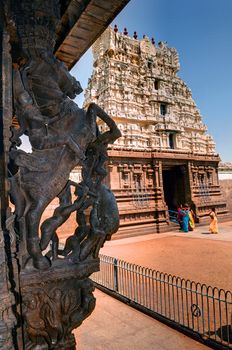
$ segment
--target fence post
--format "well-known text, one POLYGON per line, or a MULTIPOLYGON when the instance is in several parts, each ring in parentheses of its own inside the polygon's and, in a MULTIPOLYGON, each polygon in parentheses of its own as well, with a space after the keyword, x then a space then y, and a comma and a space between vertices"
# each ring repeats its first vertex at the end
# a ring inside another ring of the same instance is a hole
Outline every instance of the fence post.
POLYGON ((113 264, 114 268, 114 290, 117 291, 118 291, 118 267, 117 260, 118 259, 114 258, 114 266, 113 264))

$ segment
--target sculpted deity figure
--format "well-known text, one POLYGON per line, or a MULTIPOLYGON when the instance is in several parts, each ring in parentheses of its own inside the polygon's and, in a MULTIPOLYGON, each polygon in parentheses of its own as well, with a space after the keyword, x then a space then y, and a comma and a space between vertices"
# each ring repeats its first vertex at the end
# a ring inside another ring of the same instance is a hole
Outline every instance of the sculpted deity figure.
MULTIPOLYGON (((53 56, 43 50, 25 64, 14 71, 14 92, 15 110, 20 127, 13 132, 12 141, 17 146, 20 135, 27 134, 33 149, 31 154, 12 147, 10 155, 20 170, 11 179, 11 194, 16 207, 17 219, 24 228, 23 238, 26 242, 28 257, 27 264, 40 269, 47 269, 51 263, 50 259, 42 253, 47 246, 50 240, 57 241, 56 229, 70 216, 71 212, 80 209, 87 197, 91 197, 91 176, 95 176, 93 172, 102 179, 106 174, 103 164, 107 158, 106 149, 109 142, 113 142, 120 136, 120 132, 114 122, 101 108, 94 104, 90 104, 87 111, 79 108, 72 100, 82 89, 79 82, 71 76, 66 67, 53 56), (77 165, 83 165, 83 183, 77 199, 73 204, 68 194, 70 190, 70 182, 68 182, 70 171, 77 165), (55 212, 51 219, 42 224, 41 228, 42 238, 39 237, 39 227, 42 213, 48 205, 57 195, 60 199, 60 206, 55 212), (101 135, 95 121, 98 115, 109 127, 109 131, 101 135)), ((95 192, 92 197, 98 198, 95 192)), ((92 205, 95 201, 89 200, 92 205)), ((94 206, 96 211, 96 202, 94 206)))

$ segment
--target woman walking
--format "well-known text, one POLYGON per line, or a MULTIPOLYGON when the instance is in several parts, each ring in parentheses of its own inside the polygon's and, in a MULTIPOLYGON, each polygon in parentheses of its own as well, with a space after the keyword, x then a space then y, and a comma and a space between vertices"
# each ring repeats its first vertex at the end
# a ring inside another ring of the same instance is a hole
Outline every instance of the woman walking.
POLYGON ((189 231, 193 231, 195 227, 195 215, 192 209, 189 209, 189 214, 188 212, 189 218, 189 231))
POLYGON ((210 233, 215 234, 219 233, 218 232, 218 221, 216 213, 216 209, 214 208, 213 207, 209 215, 211 220, 209 228, 210 233))
POLYGON ((183 209, 181 210, 182 218, 182 230, 187 233, 189 230, 189 214, 188 205, 185 205, 183 209))

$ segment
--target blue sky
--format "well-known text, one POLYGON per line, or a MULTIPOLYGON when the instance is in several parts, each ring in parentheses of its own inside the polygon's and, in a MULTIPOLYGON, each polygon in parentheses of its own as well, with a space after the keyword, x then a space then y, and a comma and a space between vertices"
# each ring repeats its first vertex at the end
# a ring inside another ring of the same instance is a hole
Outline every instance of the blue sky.
MULTIPOLYGON (((232 0, 132 0, 117 17, 112 24, 117 24, 121 32, 125 26, 131 37, 136 30, 140 39, 145 33, 149 38, 154 37, 156 42, 167 41, 169 46, 177 49, 179 54, 181 67, 179 75, 188 85, 192 91, 193 97, 201 113, 210 133, 214 138, 217 150, 223 161, 232 161, 232 114, 230 106, 232 98, 232 0)), ((91 50, 88 51, 71 71, 82 83, 82 87, 86 88, 88 79, 91 75, 92 69, 92 57, 91 50)), ((83 103, 83 94, 76 100, 81 107, 83 103)))

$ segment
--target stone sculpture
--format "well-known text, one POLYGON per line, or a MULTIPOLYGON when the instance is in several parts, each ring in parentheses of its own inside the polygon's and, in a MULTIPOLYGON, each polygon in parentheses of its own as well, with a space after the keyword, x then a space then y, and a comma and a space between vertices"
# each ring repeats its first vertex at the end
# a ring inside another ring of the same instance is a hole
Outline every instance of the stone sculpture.
POLYGON ((10 194, 11 200, 15 205, 15 217, 14 228, 17 232, 19 244, 18 252, 20 268, 20 292, 22 296, 22 311, 24 319, 24 343, 26 349, 75 349, 75 340, 71 332, 91 313, 95 305, 92 282, 88 279, 89 275, 99 269, 99 251, 105 240, 110 239, 112 234, 117 231, 119 224, 119 215, 114 194, 101 182, 107 174, 104 165, 107 160, 107 148, 109 143, 113 143, 121 134, 114 121, 96 104, 90 103, 86 110, 81 109, 72 101, 82 90, 79 82, 70 74, 65 66, 53 54, 56 26, 59 20, 59 1, 32 1, 24 0, 19 3, 12 3, 8 10, 9 21, 8 26, 12 47, 14 111, 20 128, 12 128, 10 156, 11 162, 9 170, 10 194), (59 245, 57 230, 69 217, 72 212, 76 212, 77 227, 73 235, 66 240, 65 248, 59 245), (53 216, 41 223, 41 218, 45 209, 55 197, 59 198, 60 204, 55 210, 53 216), (71 170, 78 165, 82 167, 82 180, 79 184, 69 180, 71 170), (28 153, 17 148, 20 144, 21 135, 27 135, 32 147, 32 152, 28 153), (98 116, 107 126, 107 131, 101 133, 96 122, 98 116), (72 197, 71 188, 76 189, 72 197))
MULTIPOLYGON (((35 102, 37 94, 32 91, 28 91, 23 87, 29 83, 23 84, 22 77, 29 66, 24 67, 22 71, 14 71, 14 90, 16 114, 20 124, 20 129, 13 135, 13 141, 18 145, 18 137, 25 133, 27 134, 31 143, 33 150, 31 154, 13 148, 9 154, 20 170, 11 178, 12 198, 16 205, 17 221, 24 220, 24 228, 23 237, 26 242, 29 259, 26 264, 32 259, 34 267, 41 269, 47 269, 51 263, 47 257, 42 254, 54 234, 52 230, 45 229, 45 225, 49 227, 48 221, 42 225, 42 238, 39 240, 39 226, 42 213, 50 202, 57 196, 66 197, 69 175, 72 169, 79 164, 83 165, 83 181, 79 186, 78 197, 75 202, 61 200, 61 205, 54 215, 62 218, 56 229, 65 221, 73 211, 80 209, 87 197, 97 198, 93 191, 98 187, 92 183, 91 178, 99 173, 100 164, 106 160, 105 154, 108 143, 117 139, 120 135, 116 125, 103 110, 91 103, 86 113, 67 97, 75 96, 75 92, 79 92, 80 86, 64 67, 60 65, 61 71, 60 87, 66 86, 66 90, 57 90, 57 95, 64 94, 63 100, 60 104, 60 110, 53 116, 54 111, 49 109, 54 101, 38 90, 40 94, 47 104, 46 115, 42 114, 43 110, 35 105, 30 95, 34 94, 35 102), (111 130, 100 136, 96 122, 97 116, 104 120, 111 130), (90 186, 95 187, 92 191, 90 186)), ((98 183, 106 174, 102 167, 103 176, 99 174, 98 183)), ((34 79, 41 80, 42 76, 36 74, 34 79)), ((56 221, 53 216, 49 221, 50 225, 56 221)), ((94 200, 88 201, 93 204, 94 200)), ((33 72, 30 77, 34 77, 33 72)))

